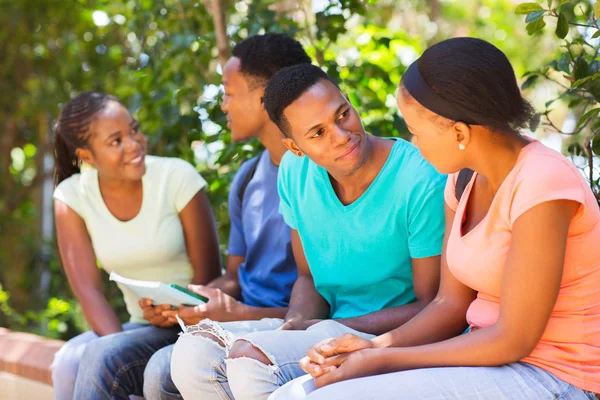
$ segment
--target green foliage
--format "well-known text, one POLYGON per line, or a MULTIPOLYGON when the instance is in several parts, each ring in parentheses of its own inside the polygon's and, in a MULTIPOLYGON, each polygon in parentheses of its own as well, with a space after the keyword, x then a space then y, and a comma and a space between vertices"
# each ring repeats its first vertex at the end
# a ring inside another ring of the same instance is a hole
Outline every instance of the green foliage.
POLYGON ((7 318, 11 328, 17 330, 26 331, 37 334, 56 339, 71 336, 78 333, 87 326, 82 318, 79 304, 73 300, 66 301, 55 297, 50 298, 45 308, 40 311, 26 311, 22 313, 14 309, 10 304, 10 294, 2 289, 2 285, 0 285, 0 312, 7 318))
POLYGON ((543 30, 546 24, 541 22, 544 16, 556 20, 555 36, 561 41, 560 51, 544 67, 528 73, 528 77, 522 85, 523 90, 532 88, 543 82, 553 82, 559 89, 555 98, 546 101, 542 124, 562 134, 572 135, 577 142, 569 144, 566 151, 573 156, 585 156, 587 160, 587 169, 588 181, 600 204, 600 192, 599 181, 594 174, 600 153, 600 121, 598 117, 600 110, 600 62, 598 58, 600 47, 600 24, 600 1, 593 4, 585 0, 577 0, 554 2, 549 0, 547 9, 536 3, 524 3, 516 6, 515 14, 527 14, 525 21, 528 34, 533 35, 543 30), (551 113, 559 102, 565 104, 578 117, 575 129, 571 132, 564 132, 551 121, 551 113))

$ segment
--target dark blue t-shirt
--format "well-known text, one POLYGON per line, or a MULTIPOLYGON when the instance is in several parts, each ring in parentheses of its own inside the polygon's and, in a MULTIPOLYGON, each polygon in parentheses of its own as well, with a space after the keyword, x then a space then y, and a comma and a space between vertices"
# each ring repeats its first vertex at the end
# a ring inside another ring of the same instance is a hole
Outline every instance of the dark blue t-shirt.
POLYGON ((259 307, 288 307, 292 288, 297 278, 297 270, 292 251, 290 237, 290 229, 279 212, 279 198, 277 188, 278 167, 272 163, 269 153, 265 150, 259 157, 255 172, 244 192, 242 204, 239 199, 239 190, 256 159, 249 160, 243 164, 235 176, 229 194, 229 212, 231 223, 228 248, 229 254, 245 257, 245 261, 241 264, 238 272, 243 302, 248 305, 259 307))

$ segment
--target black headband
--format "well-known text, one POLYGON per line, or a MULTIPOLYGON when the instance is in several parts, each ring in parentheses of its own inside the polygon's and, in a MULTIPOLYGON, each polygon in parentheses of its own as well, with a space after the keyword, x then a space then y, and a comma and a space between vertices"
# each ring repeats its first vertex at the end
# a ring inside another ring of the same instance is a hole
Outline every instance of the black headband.
POLYGON ((454 121, 458 121, 473 125, 477 125, 477 123, 470 119, 464 111, 444 99, 433 90, 421 75, 418 66, 419 59, 411 64, 402 77, 402 82, 404 86, 413 98, 424 107, 433 112, 441 116, 454 121))

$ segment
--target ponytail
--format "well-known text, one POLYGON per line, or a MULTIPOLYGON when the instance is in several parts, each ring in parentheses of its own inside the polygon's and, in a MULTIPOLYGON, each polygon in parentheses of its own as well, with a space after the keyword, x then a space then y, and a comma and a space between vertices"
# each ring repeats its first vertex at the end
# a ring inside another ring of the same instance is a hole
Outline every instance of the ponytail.
POLYGON ((55 147, 54 151, 55 163, 55 184, 58 185, 64 180, 80 172, 79 161, 75 152, 75 148, 72 148, 66 141, 57 128, 55 136, 55 147))
POLYGON ((89 129, 95 115, 105 107, 109 101, 119 101, 116 97, 101 92, 92 91, 82 93, 75 97, 64 106, 61 111, 55 129, 55 182, 57 186, 64 180, 75 174, 80 172, 80 161, 77 157, 76 152, 77 148, 85 148, 88 144, 91 133, 89 129))

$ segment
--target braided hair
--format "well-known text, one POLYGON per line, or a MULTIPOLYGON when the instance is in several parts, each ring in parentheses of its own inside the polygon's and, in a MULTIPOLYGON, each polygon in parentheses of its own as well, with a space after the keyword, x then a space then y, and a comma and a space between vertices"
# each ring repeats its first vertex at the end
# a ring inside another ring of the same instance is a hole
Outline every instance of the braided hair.
POLYGON ((101 92, 93 91, 88 91, 80 94, 68 102, 62 109, 55 127, 55 181, 56 185, 73 175, 80 172, 80 162, 76 154, 76 149, 81 148, 85 148, 88 144, 91 135, 90 126, 97 113, 105 108, 109 101, 120 102, 116 97, 101 92))

